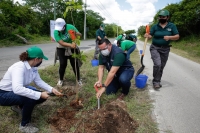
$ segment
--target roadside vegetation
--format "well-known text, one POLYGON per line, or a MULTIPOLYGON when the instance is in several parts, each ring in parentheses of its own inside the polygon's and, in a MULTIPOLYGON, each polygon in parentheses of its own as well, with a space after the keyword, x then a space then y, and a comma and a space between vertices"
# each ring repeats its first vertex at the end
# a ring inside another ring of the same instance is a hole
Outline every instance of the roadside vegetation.
MULTIPOLYGON (((127 108, 127 112, 130 116, 137 124, 138 126, 135 132, 138 133, 154 133, 158 132, 157 125, 152 118, 152 102, 148 94, 148 88, 140 89, 136 89, 134 78, 133 78, 131 87, 129 95, 125 99, 125 104, 127 108)), ((97 79, 97 71, 98 67, 92 67, 90 62, 93 55, 93 51, 90 51, 84 54, 88 55, 87 56, 87 60, 81 68, 81 74, 82 80, 84 84, 81 88, 79 93, 79 97, 83 99, 83 104, 84 108, 76 112, 76 118, 80 119, 93 111, 97 110, 97 100, 95 96, 95 90, 93 86, 97 79)), ((72 95, 67 98, 51 96, 46 102, 38 106, 34 109, 33 114, 32 122, 36 124, 39 128, 41 133, 48 133, 52 131, 52 127, 49 123, 49 119, 53 117, 57 112, 59 110, 65 108, 73 110, 69 105, 70 101, 74 99, 75 95, 72 95)), ((10 107, 4 107, 0 106, 0 132, 4 132, 9 133, 18 132, 18 128, 21 118, 21 117, 10 109, 10 107)), ((39 72, 41 74, 41 78, 54 87, 56 85, 58 78, 58 64, 55 66, 49 66, 44 69, 40 69, 39 72)), ((62 88, 58 88, 60 91, 64 91, 66 88, 70 88, 72 92, 75 85, 75 77, 70 66, 66 70, 64 85, 62 88)), ((131 60, 136 71, 141 67, 140 64, 139 52, 136 49, 131 56, 131 60)), ((111 102, 116 100, 119 94, 109 96, 103 95, 101 98, 101 109, 107 104, 111 102)), ((75 132, 78 122, 66 128, 70 130, 64 132, 70 133, 75 132)))

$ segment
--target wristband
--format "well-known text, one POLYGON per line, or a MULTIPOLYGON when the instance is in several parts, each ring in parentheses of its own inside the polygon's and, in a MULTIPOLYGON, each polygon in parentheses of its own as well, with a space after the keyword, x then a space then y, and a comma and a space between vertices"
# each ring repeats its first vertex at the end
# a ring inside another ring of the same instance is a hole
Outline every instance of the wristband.
POLYGON ((106 84, 102 84, 102 88, 103 87, 107 88, 108 87, 104 85, 106 84))

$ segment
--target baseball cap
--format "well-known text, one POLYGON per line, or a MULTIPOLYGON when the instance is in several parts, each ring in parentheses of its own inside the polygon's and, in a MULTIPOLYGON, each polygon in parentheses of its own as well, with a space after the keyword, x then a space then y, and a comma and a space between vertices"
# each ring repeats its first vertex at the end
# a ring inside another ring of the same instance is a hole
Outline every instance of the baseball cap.
POLYGON ((165 9, 164 9, 159 12, 159 16, 169 16, 169 11, 165 9))
POLYGON ((43 52, 40 48, 36 46, 33 46, 29 48, 25 51, 28 53, 28 57, 31 58, 42 58, 46 60, 47 60, 49 59, 45 56, 44 56, 43 52))
POLYGON ((105 29, 105 25, 103 24, 101 24, 100 27, 103 27, 101 28, 105 29))
POLYGON ((64 25, 66 24, 65 20, 61 18, 57 18, 55 22, 55 30, 61 31, 62 30, 64 25))

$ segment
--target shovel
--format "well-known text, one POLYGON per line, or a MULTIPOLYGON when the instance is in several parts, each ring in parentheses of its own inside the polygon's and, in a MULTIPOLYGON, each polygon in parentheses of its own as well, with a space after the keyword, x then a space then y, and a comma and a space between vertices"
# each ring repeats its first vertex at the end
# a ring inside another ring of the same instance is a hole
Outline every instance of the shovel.
MULTIPOLYGON (((100 109, 100 98, 99 97, 97 102, 98 104, 98 109, 100 109)), ((98 92, 98 88, 99 87, 95 86, 94 85, 96 92, 98 92)))
MULTIPOLYGON (((143 71, 145 67, 143 63, 144 53, 145 55, 146 46, 148 39, 149 38, 145 38, 145 40, 143 48, 143 52, 141 56, 141 61, 142 67, 137 71, 136 76, 137 76, 143 71)), ((149 34, 150 33, 150 29, 149 25, 146 25, 146 33, 149 34)))

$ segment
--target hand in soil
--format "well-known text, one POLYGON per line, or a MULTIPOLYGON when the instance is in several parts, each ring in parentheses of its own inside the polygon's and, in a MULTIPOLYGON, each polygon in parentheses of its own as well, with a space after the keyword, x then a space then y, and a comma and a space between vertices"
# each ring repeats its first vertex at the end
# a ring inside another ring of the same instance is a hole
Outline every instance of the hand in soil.
POLYGON ((54 88, 53 87, 52 91, 54 94, 60 96, 58 95, 62 95, 63 94, 56 89, 54 88))

